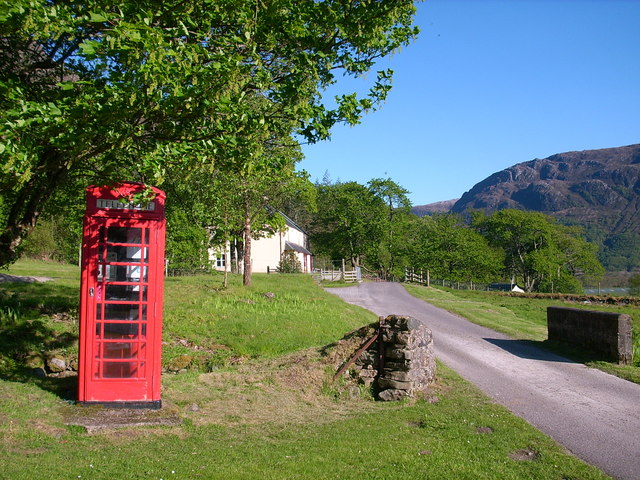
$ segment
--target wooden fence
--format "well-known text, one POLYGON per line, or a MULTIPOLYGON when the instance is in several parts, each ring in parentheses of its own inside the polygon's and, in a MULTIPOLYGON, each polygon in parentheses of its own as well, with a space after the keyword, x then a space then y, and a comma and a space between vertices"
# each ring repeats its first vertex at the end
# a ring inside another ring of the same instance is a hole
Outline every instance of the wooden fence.
POLYGON ((471 282, 452 281, 441 279, 435 279, 431 278, 429 270, 421 270, 417 271, 411 268, 405 268, 404 282, 411 283, 415 283, 427 286, 436 285, 447 287, 460 290, 491 290, 490 285, 471 282))
POLYGON ((357 267, 352 270, 338 270, 316 269, 312 272, 312 277, 317 281, 343 281, 349 283, 355 283, 361 281, 361 272, 360 267, 357 267))
POLYGON ((430 286, 431 281, 429 271, 424 272, 421 270, 417 272, 413 269, 405 268, 405 273, 404 280, 405 282, 422 284, 428 286, 430 286))

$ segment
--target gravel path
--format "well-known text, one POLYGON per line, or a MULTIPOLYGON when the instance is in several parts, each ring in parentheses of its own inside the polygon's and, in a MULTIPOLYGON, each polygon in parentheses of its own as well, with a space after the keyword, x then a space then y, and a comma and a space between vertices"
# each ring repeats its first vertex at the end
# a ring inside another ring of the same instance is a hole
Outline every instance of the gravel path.
POLYGON ((52 281, 53 279, 49 277, 27 276, 18 276, 0 273, 0 282, 18 282, 22 283, 43 282, 52 281))
POLYGON ((475 324, 409 295, 400 284, 384 283, 364 283, 354 287, 326 289, 348 302, 361 306, 380 316, 392 314, 407 315, 423 321, 433 332, 436 355, 445 364, 476 385, 492 398, 552 437, 580 458, 620 480, 640 480, 640 386, 537 348, 475 324))

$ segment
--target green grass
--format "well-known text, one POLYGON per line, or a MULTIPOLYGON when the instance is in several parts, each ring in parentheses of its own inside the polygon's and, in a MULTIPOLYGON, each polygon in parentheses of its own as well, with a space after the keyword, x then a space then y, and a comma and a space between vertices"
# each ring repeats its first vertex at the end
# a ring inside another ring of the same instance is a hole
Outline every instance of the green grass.
POLYGON ((512 302, 510 298, 488 295, 473 295, 482 292, 471 292, 425 287, 406 284, 405 288, 413 295, 429 302, 439 307, 466 318, 476 323, 506 334, 515 338, 533 340, 546 340, 546 307, 541 304, 535 304, 519 300, 512 302))
POLYGON ((584 363, 633 382, 640 383, 640 307, 625 305, 589 304, 570 303, 551 299, 504 295, 496 292, 470 291, 428 287, 406 284, 406 289, 413 295, 441 308, 448 310, 473 322, 506 334, 514 338, 534 341, 544 348, 550 349, 584 363), (574 308, 629 314, 632 318, 634 333, 634 366, 623 366, 595 359, 590 353, 580 349, 553 344, 547 341, 547 323, 546 314, 548 306, 566 306, 574 308))
POLYGON ((33 317, 51 313, 77 311, 79 298, 79 284, 80 272, 77 266, 52 262, 43 262, 32 260, 22 260, 4 270, 0 270, 0 273, 7 273, 11 275, 48 277, 54 280, 52 282, 38 283, 0 283, 0 306, 13 308, 20 310, 21 314, 33 317))
POLYGON ((275 275, 253 274, 252 287, 248 289, 241 286, 241 277, 231 275, 229 289, 221 289, 219 275, 167 278, 165 298, 165 341, 172 337, 189 338, 204 347, 223 343, 238 355, 256 357, 271 357, 313 346, 320 346, 331 342, 346 332, 377 320, 373 314, 355 306, 347 306, 335 296, 323 291, 307 275, 283 274, 275 275), (274 298, 268 298, 265 293, 274 293, 274 298))
POLYGON ((409 478, 458 479, 552 479, 579 478, 583 480, 609 478, 570 455, 551 440, 505 409, 490 402, 480 392, 439 364, 441 389, 438 403, 419 401, 414 404, 378 404, 371 402, 357 412, 339 420, 322 422, 318 411, 318 421, 304 424, 278 425, 263 424, 256 427, 198 424, 192 415, 182 426, 170 428, 125 429, 113 434, 86 435, 80 430, 62 425, 62 413, 71 406, 59 406, 53 397, 35 389, 0 382, 0 410, 10 422, 2 422, 0 448, 4 465, 0 477, 14 480, 54 478, 124 479, 195 478, 218 479, 278 479, 289 478, 312 479, 386 479, 409 478), (535 452, 537 460, 518 461, 509 457, 521 448, 535 452), (9 403, 7 399, 19 393, 24 400, 9 403), (480 427, 491 433, 480 433, 480 427))
MULTIPOLYGON (((65 424, 65 419, 84 415, 84 408, 63 400, 60 380, 0 374, 0 479, 171 479, 185 478, 222 479, 386 479, 409 478, 457 479, 605 479, 601 471, 578 460, 537 430, 486 398, 480 391, 439 363, 438 381, 429 400, 387 404, 376 402, 344 385, 328 385, 334 367, 320 347, 335 342, 352 329, 375 320, 375 315, 345 304, 303 276, 256 275, 252 289, 241 288, 236 277, 227 291, 219 288, 221 278, 212 276, 170 278, 166 281, 164 351, 202 351, 223 351, 243 359, 207 373, 195 369, 178 375, 163 375, 163 412, 181 417, 181 425, 170 427, 129 427, 89 436, 81 427, 65 424), (521 448, 535 453, 535 460, 521 462, 510 457, 521 448), (263 295, 267 292, 276 293, 272 300, 263 295), (187 345, 176 344, 181 338, 187 345)), ((63 303, 50 310, 47 298, 65 298, 70 309, 78 297, 66 289, 77 285, 77 269, 52 284, 0 284, 4 299, 11 298, 20 305, 15 322, 22 325, 42 323, 44 337, 65 328, 72 332, 72 323, 58 320, 63 303)), ((17 264, 23 274, 39 275, 47 266, 17 264)), ((0 332, 0 344, 4 343, 6 330, 0 332)))
MULTIPOLYGON (((163 352, 163 365, 180 355, 195 356, 194 366, 209 369, 224 365, 233 357, 273 357, 308 347, 328 344, 346 332, 376 320, 375 315, 361 308, 345 304, 336 297, 323 291, 306 275, 275 275, 257 274, 253 276, 253 286, 248 289, 241 286, 241 276, 231 274, 228 289, 222 289, 222 274, 166 278, 163 338, 166 343, 163 352), (187 340, 191 345, 187 348, 178 341, 187 340), (265 293, 276 294, 271 298, 266 297, 265 293)), ((12 275, 43 276, 54 278, 54 282, 38 283, 0 283, 0 319, 7 318, 0 326, 0 331, 5 341, 0 346, 0 369, 19 352, 63 349, 64 353, 73 354, 77 352, 77 341, 62 345, 58 338, 66 332, 78 336, 77 324, 79 297, 79 267, 48 262, 20 261, 10 267, 7 272, 12 275), (9 317, 17 316, 17 321, 9 321, 9 317), (48 321, 54 318, 66 321, 48 321)), ((5 365, 5 372, 9 367, 17 376, 21 371, 16 365, 5 365)))

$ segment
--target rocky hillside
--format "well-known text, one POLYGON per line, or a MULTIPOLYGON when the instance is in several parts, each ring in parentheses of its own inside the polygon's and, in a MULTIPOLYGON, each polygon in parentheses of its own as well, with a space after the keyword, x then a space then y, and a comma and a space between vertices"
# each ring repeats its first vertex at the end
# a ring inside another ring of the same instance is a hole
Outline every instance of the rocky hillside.
POLYGON ((601 246, 600 257, 608 270, 632 270, 640 267, 640 144, 622 147, 562 153, 518 164, 490 176, 476 185, 456 202, 451 211, 461 213, 469 209, 481 209, 488 213, 507 208, 538 211, 555 216, 564 223, 584 225, 588 238, 601 246))
POLYGON ((423 216, 430 215, 436 213, 445 213, 450 212, 453 205, 460 199, 454 199, 452 200, 442 201, 424 205, 420 205, 412 207, 411 212, 418 216, 423 216))

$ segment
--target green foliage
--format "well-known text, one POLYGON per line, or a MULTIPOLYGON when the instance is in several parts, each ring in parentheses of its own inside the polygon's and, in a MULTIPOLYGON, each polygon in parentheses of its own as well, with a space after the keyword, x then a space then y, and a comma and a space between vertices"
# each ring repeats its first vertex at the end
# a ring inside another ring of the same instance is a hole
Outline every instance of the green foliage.
POLYGON ((41 219, 39 223, 34 229, 30 235, 26 240, 24 244, 24 248, 22 252, 27 258, 43 260, 51 260, 56 258, 57 244, 57 240, 55 220, 51 219, 41 219))
POLYGON ((610 236, 603 242, 602 247, 599 253, 599 258, 608 271, 632 271, 636 268, 640 267, 640 236, 636 233, 629 232, 617 235, 610 236))
POLYGON ((556 292, 563 293, 581 293, 583 290, 583 285, 577 277, 562 269, 559 274, 546 277, 541 279, 536 290, 540 292, 548 292, 552 293, 556 292))
POLYGON ((166 253, 166 258, 168 261, 168 266, 170 270, 204 271, 212 269, 211 267, 208 255, 209 237, 207 230, 197 223, 193 222, 185 212, 181 210, 172 209, 167 212, 166 253))
POLYGON ((502 252, 498 249, 492 248, 484 237, 464 224, 461 216, 450 214, 444 214, 417 218, 412 224, 412 267, 430 271, 430 277, 458 281, 488 282, 498 277, 502 263, 502 252))
POLYGON ((376 60, 397 50, 418 35, 411 22, 416 9, 411 1, 345 3, 341 1, 281 1, 180 2, 170 5, 160 2, 78 2, 39 0, 7 4, 0 12, 0 34, 4 41, 0 57, 0 142, 2 206, 5 227, 0 238, 0 265, 16 260, 18 246, 39 216, 41 206, 61 187, 81 176, 93 184, 127 179, 160 185, 174 166, 189 171, 207 168, 251 175, 256 160, 265 158, 264 152, 295 133, 310 142, 329 137, 332 126, 339 122, 354 124, 386 98, 390 86, 392 71, 377 72, 368 96, 359 99, 355 94, 338 95, 335 108, 325 107, 321 93, 341 75, 362 76, 372 69, 376 60))
POLYGON ((278 265, 278 271, 281 273, 302 273, 302 267, 300 261, 299 261, 295 252, 291 250, 287 250, 283 252, 283 253, 280 261, 278 265))
POLYGON ((382 278, 386 278, 390 276, 400 277, 407 261, 409 220, 411 205, 408 195, 410 192, 389 178, 385 179, 377 178, 368 182, 369 189, 375 196, 383 200, 387 207, 387 215, 382 238, 379 243, 377 256, 371 256, 371 266, 377 270, 382 278))
POLYGON ((579 275, 591 279, 598 278, 605 272, 597 260, 595 246, 582 239, 579 230, 573 227, 566 227, 555 222, 553 218, 540 213, 506 209, 498 211, 487 217, 477 211, 473 220, 474 227, 486 238, 491 246, 502 249, 505 253, 504 269, 507 276, 515 279, 528 292, 535 291, 560 291, 569 293, 583 290, 579 284, 571 278, 579 275))
POLYGON ((54 260, 62 262, 77 264, 79 260, 80 249, 82 233, 81 226, 81 222, 74 218, 66 218, 59 216, 49 216, 40 220, 30 235, 25 241, 23 255, 28 258, 44 260, 54 260))
POLYGON ((367 187, 354 182, 327 184, 318 185, 318 212, 311 227, 311 239, 314 250, 319 254, 324 254, 333 259, 348 259, 354 267, 366 264, 375 264, 379 250, 380 243, 384 241, 388 226, 388 211, 384 200, 367 187))

